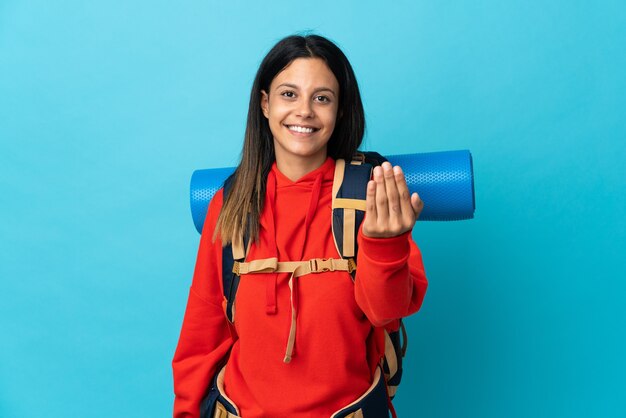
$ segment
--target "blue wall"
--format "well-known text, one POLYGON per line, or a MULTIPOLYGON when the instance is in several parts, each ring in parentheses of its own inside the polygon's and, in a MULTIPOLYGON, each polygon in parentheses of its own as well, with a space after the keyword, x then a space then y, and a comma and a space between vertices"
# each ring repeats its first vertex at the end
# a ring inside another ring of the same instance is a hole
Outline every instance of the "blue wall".
POLYGON ((477 198, 476 219, 467 222, 417 224, 413 235, 423 251, 431 286, 422 311, 407 321, 411 339, 405 381, 396 400, 401 417, 614 417, 626 415, 625 212, 626 5, 617 1, 460 1, 334 2, 98 1, 0 1, 0 417, 169 417, 173 398, 170 363, 178 336, 199 237, 192 224, 188 203, 188 184, 193 169, 234 165, 240 148, 251 81, 262 57, 279 37, 309 28, 336 40, 350 58, 362 88, 368 121, 366 148, 390 154, 469 148, 474 154, 477 198))

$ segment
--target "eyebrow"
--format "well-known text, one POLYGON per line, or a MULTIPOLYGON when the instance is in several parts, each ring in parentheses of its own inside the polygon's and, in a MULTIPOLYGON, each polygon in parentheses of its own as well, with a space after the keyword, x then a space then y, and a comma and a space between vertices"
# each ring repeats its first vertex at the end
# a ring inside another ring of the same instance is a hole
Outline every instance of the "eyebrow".
MULTIPOLYGON (((317 88, 313 91, 313 93, 317 93, 321 91, 328 91, 332 93, 334 95, 336 95, 335 91, 329 87, 322 86, 317 88)), ((277 89, 281 87, 287 87, 299 90, 299 86, 289 83, 283 83, 279 85, 275 88, 277 89)))

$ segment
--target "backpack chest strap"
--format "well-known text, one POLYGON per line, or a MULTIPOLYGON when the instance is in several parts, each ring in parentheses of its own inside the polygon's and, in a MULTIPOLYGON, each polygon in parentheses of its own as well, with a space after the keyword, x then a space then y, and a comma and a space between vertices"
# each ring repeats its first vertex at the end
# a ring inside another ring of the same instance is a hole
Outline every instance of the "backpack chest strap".
POLYGON ((305 261, 297 261, 279 262, 276 257, 271 258, 255 260, 248 262, 239 262, 235 261, 233 265, 233 273, 238 276, 242 274, 283 273, 291 273, 289 280, 291 317, 291 321, 284 359, 285 364, 291 362, 295 344, 296 336, 298 300, 297 278, 307 274, 334 271, 345 271, 350 273, 355 270, 356 265, 352 259, 328 259, 316 258, 305 261))
POLYGON ((296 277, 302 276, 308 274, 332 271, 344 271, 351 273, 356 269, 356 265, 353 259, 335 259, 331 258, 327 259, 320 258, 316 258, 305 261, 284 261, 280 262, 275 258, 260 259, 248 262, 239 262, 235 261, 233 265, 233 273, 239 276, 242 274, 263 273, 291 273, 296 277))

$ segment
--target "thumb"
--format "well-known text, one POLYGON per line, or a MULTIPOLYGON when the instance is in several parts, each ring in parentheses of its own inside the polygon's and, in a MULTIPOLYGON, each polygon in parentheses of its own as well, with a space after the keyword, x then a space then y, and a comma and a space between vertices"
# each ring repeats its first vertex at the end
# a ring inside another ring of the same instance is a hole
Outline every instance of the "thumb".
POLYGON ((423 209, 424 205, 423 201, 419 197, 418 193, 414 192, 411 196, 411 205, 413 209, 415 216, 416 220, 418 218, 420 214, 423 209))

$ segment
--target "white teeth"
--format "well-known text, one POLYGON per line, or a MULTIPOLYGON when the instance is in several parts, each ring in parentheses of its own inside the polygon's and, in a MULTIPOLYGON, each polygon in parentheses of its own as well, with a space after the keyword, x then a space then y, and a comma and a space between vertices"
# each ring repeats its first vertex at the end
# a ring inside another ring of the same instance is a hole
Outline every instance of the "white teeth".
POLYGON ((314 132, 314 129, 313 128, 309 128, 293 125, 291 125, 287 127, 290 130, 301 133, 310 133, 314 132))

